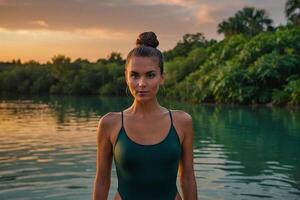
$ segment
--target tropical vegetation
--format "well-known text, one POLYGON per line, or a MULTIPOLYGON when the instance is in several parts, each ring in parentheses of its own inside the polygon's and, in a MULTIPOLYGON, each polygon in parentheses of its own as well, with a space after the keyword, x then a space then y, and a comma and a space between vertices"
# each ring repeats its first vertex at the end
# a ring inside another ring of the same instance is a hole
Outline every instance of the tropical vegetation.
MULTIPOLYGON (((179 100, 200 103, 267 104, 280 105, 300 105, 300 42, 299 11, 299 0, 287 0, 286 7, 287 24, 274 27, 265 10, 250 7, 246 7, 218 25, 218 32, 224 35, 224 39, 220 41, 206 39, 202 32, 185 34, 173 49, 163 52, 165 60, 165 69, 167 81, 159 94, 167 98, 175 98, 179 100)), ((5 93, 36 94, 92 95, 126 95, 126 83, 124 79, 124 61, 120 53, 112 52, 106 59, 102 58, 94 62, 79 58, 73 61, 64 55, 56 55, 47 63, 43 64, 33 61, 23 63, 19 60, 0 63, 0 92, 5 93)))

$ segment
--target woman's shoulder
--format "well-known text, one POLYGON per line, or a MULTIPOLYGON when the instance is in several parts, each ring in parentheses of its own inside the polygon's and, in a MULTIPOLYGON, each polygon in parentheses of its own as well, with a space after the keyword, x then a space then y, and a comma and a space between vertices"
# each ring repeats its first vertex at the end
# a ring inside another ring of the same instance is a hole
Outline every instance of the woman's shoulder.
POLYGON ((182 110, 170 110, 174 119, 175 120, 181 123, 188 123, 192 121, 192 116, 188 113, 182 110))
POLYGON ((109 112, 101 116, 100 117, 99 122, 101 121, 102 123, 109 124, 111 123, 118 118, 120 118, 121 114, 121 112, 109 112))
POLYGON ((121 113, 119 112, 109 112, 101 116, 100 117, 98 125, 98 128, 102 130, 102 131, 109 132, 112 128, 116 127, 117 124, 120 123, 121 119, 121 113))
POLYGON ((192 131, 192 126, 193 128, 192 121, 192 116, 188 113, 184 111, 180 110, 171 110, 172 115, 173 119, 173 123, 182 143, 183 139, 187 136, 185 135, 191 135, 192 131))

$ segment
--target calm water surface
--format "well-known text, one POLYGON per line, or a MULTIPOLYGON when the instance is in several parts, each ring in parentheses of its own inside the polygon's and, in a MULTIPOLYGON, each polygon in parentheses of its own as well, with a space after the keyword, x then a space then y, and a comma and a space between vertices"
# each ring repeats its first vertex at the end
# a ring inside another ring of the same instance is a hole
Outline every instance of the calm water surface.
MULTIPOLYGON (((96 140, 96 128, 100 116, 110 111, 121 111, 130 105, 131 100, 117 97, 109 97, 103 98, 89 97, 1 97, 0 102, 0 200, 37 199, 58 200, 91 199, 95 172, 96 140)), ((279 108, 236 106, 215 106, 193 105, 170 101, 161 101, 162 105, 172 109, 183 109, 193 116, 195 132, 194 151, 194 165, 198 188, 199 200, 221 199, 300 199, 300 112, 279 108)), ((117 188, 116 172, 113 165, 111 189, 109 195, 111 200, 117 188)))

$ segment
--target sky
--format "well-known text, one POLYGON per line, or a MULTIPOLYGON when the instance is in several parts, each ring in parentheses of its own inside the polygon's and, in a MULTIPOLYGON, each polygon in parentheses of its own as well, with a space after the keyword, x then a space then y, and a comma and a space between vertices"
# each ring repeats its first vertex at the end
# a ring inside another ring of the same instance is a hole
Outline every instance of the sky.
POLYGON ((172 49, 184 34, 202 32, 207 39, 223 39, 222 35, 217 34, 217 27, 220 22, 227 19, 247 5, 266 10, 270 18, 274 20, 274 25, 286 24, 286 19, 284 13, 285 0, 148 0, 32 0, 0 0, 0 61, 9 61, 20 58, 22 62, 33 60, 43 63, 50 60, 54 55, 64 55, 74 60, 78 58, 87 59, 93 62, 100 58, 107 58, 111 52, 118 52, 125 58, 130 50, 135 47, 135 40, 142 31, 154 31, 157 35, 160 44, 157 48, 163 51, 172 49))

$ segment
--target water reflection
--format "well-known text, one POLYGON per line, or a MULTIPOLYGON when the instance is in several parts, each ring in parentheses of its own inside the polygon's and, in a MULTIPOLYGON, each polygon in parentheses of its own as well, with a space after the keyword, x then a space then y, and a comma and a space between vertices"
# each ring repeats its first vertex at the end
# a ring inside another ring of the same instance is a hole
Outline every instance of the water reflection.
POLYGON ((282 196, 293 199, 299 195, 300 177, 299 178, 300 165, 298 153, 300 149, 300 137, 299 121, 300 117, 299 113, 285 110, 281 108, 274 109, 263 107, 255 107, 221 106, 223 107, 204 106, 194 113, 193 117, 196 119, 196 130, 200 130, 199 141, 196 146, 197 149, 195 161, 199 164, 199 169, 197 172, 200 178, 199 193, 206 195, 204 199, 215 199, 211 194, 211 188, 217 188, 218 198, 232 199, 251 198, 249 197, 262 198, 282 199, 282 196))
MULTIPOLYGON (((2 97, 0 104, 0 199, 91 199, 94 175, 95 175, 96 131, 97 124, 100 116, 111 111, 120 111, 130 105, 131 99, 115 97, 59 97, 55 96, 39 97, 26 97, 2 97)), ((160 101, 165 107, 185 110, 193 116, 195 130, 194 153, 195 170, 198 187, 199 199, 256 199, 261 198, 284 199, 296 199, 300 197, 300 159, 297 155, 300 150, 300 112, 279 108, 234 106, 193 105, 162 99, 160 101)), ((110 197, 111 199, 117 187, 116 173, 113 167, 110 197)))

